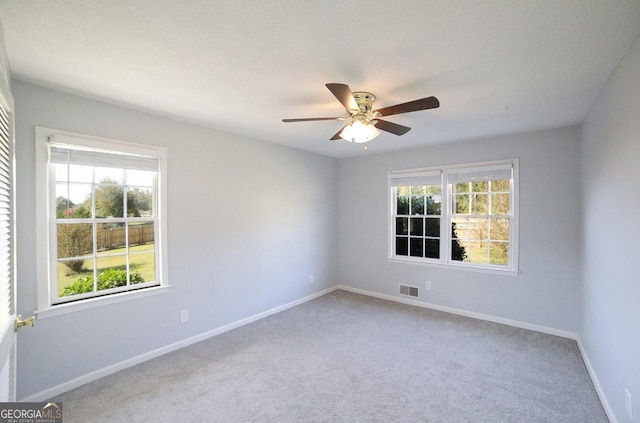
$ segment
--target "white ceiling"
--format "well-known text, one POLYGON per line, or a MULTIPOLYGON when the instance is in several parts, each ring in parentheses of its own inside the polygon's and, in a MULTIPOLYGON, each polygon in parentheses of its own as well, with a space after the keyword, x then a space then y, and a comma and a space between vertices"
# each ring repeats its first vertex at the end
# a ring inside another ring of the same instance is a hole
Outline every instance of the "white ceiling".
POLYGON ((640 0, 376 0, 326 1, 268 0, 0 0, 0 11, 12 73, 15 78, 268 141, 339 158, 478 137, 569 125, 581 122, 598 93, 640 31, 640 0), (433 95, 440 100, 441 108, 385 118, 414 129, 402 137, 385 133, 368 144, 368 152, 361 145, 328 140, 344 123, 338 122, 281 123, 282 118, 337 116, 347 115, 342 106, 323 85, 329 82, 347 83, 354 91, 370 91, 378 97, 374 109, 433 95))

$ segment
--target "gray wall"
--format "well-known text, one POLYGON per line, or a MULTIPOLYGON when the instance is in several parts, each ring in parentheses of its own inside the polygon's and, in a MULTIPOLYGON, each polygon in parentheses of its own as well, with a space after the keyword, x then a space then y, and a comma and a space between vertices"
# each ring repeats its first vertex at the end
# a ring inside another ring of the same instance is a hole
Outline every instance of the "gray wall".
POLYGON ((603 89, 583 124, 583 133, 584 241, 584 299, 581 338, 587 356, 592 365, 609 402, 619 422, 629 421, 624 406, 624 387, 628 389, 635 399, 634 421, 640 420, 640 278, 638 271, 640 228, 638 222, 640 211, 640 39, 636 41, 603 89))
POLYGON ((40 320, 34 329, 20 331, 18 342, 18 398, 22 398, 121 361, 282 305, 335 285, 337 281, 337 202, 338 162, 334 159, 241 137, 67 94, 14 80, 12 88, 16 106, 17 213, 17 232, 18 312, 28 316, 37 308, 35 261, 34 129, 35 125, 168 147, 168 244, 170 293, 40 320), (190 322, 179 325, 180 309, 190 309, 190 322), (315 284, 309 284, 309 276, 314 273, 315 284))
POLYGON ((398 296, 398 283, 423 287, 426 280, 432 281, 432 291, 421 290, 420 300, 435 304, 575 333, 579 327, 581 278, 580 155, 579 126, 468 141, 397 152, 358 157, 340 161, 339 202, 339 279, 342 284, 387 295, 398 296), (520 273, 517 277, 387 262, 387 170, 502 159, 520 158, 520 273))

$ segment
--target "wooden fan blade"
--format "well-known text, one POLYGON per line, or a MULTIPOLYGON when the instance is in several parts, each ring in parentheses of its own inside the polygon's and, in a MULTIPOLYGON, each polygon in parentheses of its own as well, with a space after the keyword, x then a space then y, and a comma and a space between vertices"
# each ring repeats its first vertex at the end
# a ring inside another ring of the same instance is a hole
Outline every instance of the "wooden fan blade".
POLYGON ((388 132, 399 136, 404 134, 410 131, 412 128, 408 127, 380 119, 376 119, 377 123, 375 123, 376 128, 380 130, 388 132))
POLYGON ((326 86, 338 100, 345 108, 349 112, 353 110, 359 111, 359 108, 348 85, 344 84, 336 83, 327 83, 326 86))
POLYGON ((338 140, 343 139, 340 136, 340 134, 345 128, 348 124, 344 126, 339 130, 339 131, 330 138, 330 140, 335 141, 333 140, 338 140))
POLYGON ((342 117, 324 117, 320 118, 302 118, 286 119, 282 119, 282 121, 286 123, 293 122, 297 122, 318 121, 324 121, 339 120, 343 120, 346 118, 342 117))
POLYGON ((417 111, 429 109, 438 108, 440 104, 437 98, 432 96, 433 97, 429 97, 408 102, 391 106, 376 110, 376 112, 380 113, 380 116, 386 116, 417 111))

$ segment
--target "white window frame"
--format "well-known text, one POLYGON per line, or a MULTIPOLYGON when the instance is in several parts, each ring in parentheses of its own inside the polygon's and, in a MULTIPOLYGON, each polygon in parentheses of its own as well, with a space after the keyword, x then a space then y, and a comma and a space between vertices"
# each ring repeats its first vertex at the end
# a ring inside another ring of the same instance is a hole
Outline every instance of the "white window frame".
POLYGON ((519 184, 519 159, 514 159, 469 163, 427 167, 388 171, 387 175, 388 187, 388 229, 387 258, 388 262, 466 270, 514 276, 519 274, 518 266, 519 228, 519 202, 518 198, 519 184), (485 168, 497 167, 510 165, 512 169, 510 205, 511 214, 509 242, 509 265, 503 265, 463 262, 451 260, 451 223, 453 214, 451 209, 452 201, 452 186, 449 182, 449 175, 480 167, 485 168), (433 174, 433 172, 442 172, 442 193, 440 229, 440 259, 405 256, 396 256, 395 251, 395 214, 396 200, 393 179, 406 177, 415 178, 427 174, 433 174))
POLYGON ((166 189, 167 185, 167 150, 163 147, 128 142, 41 127, 36 127, 36 211, 37 249, 38 307, 37 314, 39 319, 134 299, 141 298, 168 292, 170 286, 168 282, 167 227, 166 217, 167 203, 166 189), (156 208, 156 222, 155 226, 156 240, 156 278, 158 285, 139 289, 113 293, 102 296, 84 298, 80 297, 72 302, 53 303, 57 295, 51 293, 53 289, 51 274, 57 271, 52 265, 55 261, 55 236, 50 235, 51 221, 56 216, 51 216, 55 201, 51 188, 52 181, 49 162, 49 140, 92 149, 156 157, 159 162, 155 204, 156 208))

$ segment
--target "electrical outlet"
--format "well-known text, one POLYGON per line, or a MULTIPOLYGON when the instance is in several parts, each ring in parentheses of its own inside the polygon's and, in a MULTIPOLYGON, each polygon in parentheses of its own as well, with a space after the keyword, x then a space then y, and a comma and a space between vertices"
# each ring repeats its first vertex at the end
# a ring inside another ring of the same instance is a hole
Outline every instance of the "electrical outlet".
POLYGON ((184 323, 188 321, 189 319, 189 313, 188 309, 186 309, 180 311, 180 323, 184 323))
POLYGON ((633 417, 632 397, 630 392, 625 387, 625 408, 628 415, 631 420, 633 417))
POLYGON ((308 282, 309 280, 309 284, 313 284, 314 282, 314 276, 315 275, 311 274, 309 276, 308 282))
POLYGON ((432 282, 430 281, 425 281, 425 289, 427 290, 431 290, 432 288, 432 282))

